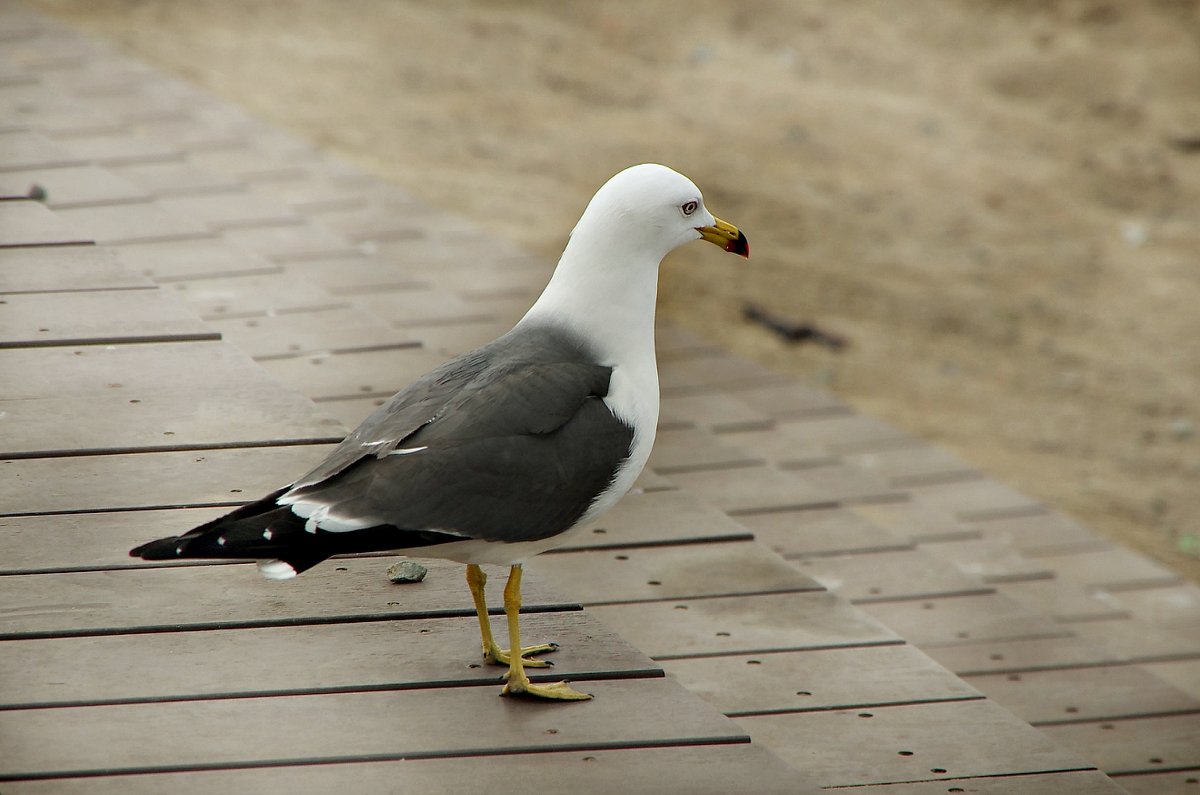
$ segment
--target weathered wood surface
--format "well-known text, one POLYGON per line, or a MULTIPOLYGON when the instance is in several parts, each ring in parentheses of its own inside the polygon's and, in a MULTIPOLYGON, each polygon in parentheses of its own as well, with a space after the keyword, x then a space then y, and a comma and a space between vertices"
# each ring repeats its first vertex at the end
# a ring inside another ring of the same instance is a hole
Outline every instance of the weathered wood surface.
POLYGON ((185 313, 175 300, 156 290, 120 290, 59 293, 14 294, 5 297, 4 311, 0 315, 0 349, 81 345, 108 345, 155 342, 211 340, 219 339, 219 334, 196 318, 185 313))
MULTIPOLYGON (((901 640, 894 630, 962 673, 998 681, 992 692, 1045 713, 1076 705, 1087 719, 1115 709, 1123 721, 1139 720, 1130 696, 1143 684, 1151 707, 1164 711, 1172 692, 1166 673, 1185 683, 1200 650, 1195 623, 1166 610, 1177 583, 1132 558, 1108 554, 1091 533, 906 433, 850 410, 829 394, 732 356, 690 333, 664 326, 659 341, 664 397, 663 428, 646 489, 546 563, 547 574, 601 605, 588 612, 649 652, 681 667, 727 712, 785 712, 755 737, 816 754, 820 783, 866 785, 897 761, 844 752, 896 732, 945 751, 966 777, 928 772, 933 781, 863 791, 971 791, 1113 791, 1083 760, 1060 751, 1063 772, 1018 776, 1048 747, 1044 736, 1015 721, 998 723, 992 705, 901 640), (1114 661, 1152 660, 1160 669, 1121 666, 1111 691, 1073 705, 1060 698, 1114 661), (833 719, 860 691, 891 717, 864 736, 867 718, 833 719), (793 563, 741 552, 750 531, 793 563), (1021 688, 1025 671, 1047 671, 1044 700, 1021 688), (719 682, 746 668, 745 704, 719 682), (798 572, 819 574, 838 594, 803 592, 808 581, 798 572), (785 686, 807 671, 819 685, 805 698, 785 686), (888 628, 843 601, 860 599, 888 628)), ((0 108, 20 108, 26 136, 8 161, 0 150, 0 180, 43 178, 52 209, 21 200, 33 234, 0 220, 0 241, 93 257, 92 247, 60 247, 75 235, 113 242, 126 271, 83 268, 51 276, 25 264, 7 284, 17 292, 148 287, 130 276, 153 276, 265 359, 272 371, 351 422, 433 364, 502 332, 539 290, 549 266, 327 157, 197 90, 61 29, 17 20, 4 35, 37 36, 37 47, 0 45, 0 108), (337 320, 374 314, 361 328, 337 320)), ((152 450, 154 434, 175 431, 174 446, 216 444, 215 418, 189 415, 179 402, 196 379, 181 371, 175 393, 131 374, 118 381, 84 380, 109 403, 80 403, 111 419, 51 428, 52 404, 27 423, 28 453, 60 432, 59 458, 0 462, 0 554, 15 546, 0 582, 76 583, 56 589, 83 610, 78 629, 120 623, 112 583, 178 599, 166 611, 186 624, 186 601, 228 582, 256 608, 230 611, 233 620, 275 622, 258 628, 22 640, 46 659, 88 648, 99 666, 119 657, 120 637, 155 646, 184 638, 200 656, 242 653, 223 643, 245 637, 246 656, 272 655, 267 637, 308 638, 321 629, 377 644, 391 624, 450 631, 437 637, 470 644, 470 614, 460 570, 453 578, 452 617, 378 621, 335 588, 328 610, 307 600, 272 612, 247 565, 149 567, 121 556, 130 543, 181 528, 289 481, 317 460, 327 446, 75 456, 121 443, 152 450), (362 611, 346 623, 288 626, 288 617, 324 622, 338 607, 362 611), (185 434, 164 424, 175 412, 191 421, 185 434)), ((360 791, 387 786, 399 765, 440 771, 427 781, 463 780, 479 790, 479 771, 500 757, 378 762, 34 782, 108 791, 161 784, 200 791, 287 786, 310 780, 360 791)), ((227 428, 278 428, 283 442, 306 421, 288 403, 258 417, 249 391, 221 419, 227 428)), ((389 682, 385 662, 329 687, 424 686, 437 675, 433 658, 389 682)), ((611 788, 612 777, 588 778, 599 766, 554 752, 516 756, 521 763, 611 788)), ((305 578, 365 577, 386 561, 368 558, 327 563, 305 578)), ((681 749, 590 752, 598 759, 683 759, 681 749)), ((279 661, 303 690, 315 686, 302 654, 279 661)), ((278 703, 352 696, 367 704, 392 692, 283 696, 278 703)), ((220 683, 207 671, 180 684, 211 697, 220 683)), ((234 433, 225 442, 266 444, 266 435, 234 433)), ((1080 728, 1070 741, 1087 757, 1091 735, 1080 728)), ((598 663, 586 654, 577 670, 602 673, 603 653, 598 663)), ((575 612, 529 615, 530 622, 566 620, 575 612)), ((159 716, 190 714, 193 702, 180 701, 159 716)), ((1123 778, 1149 781, 1164 774, 1135 770, 1123 778)), ((691 749, 706 761, 729 748, 691 749)), ((153 611, 134 606, 144 626, 153 611)))
MULTIPOLYGON (((0 602, 6 606, 0 621, 0 638, 49 637, 193 629, 315 624, 350 621, 475 615, 461 566, 441 561, 431 562, 431 574, 421 584, 403 588, 391 584, 383 574, 387 562, 375 557, 339 560, 318 567, 304 577, 280 583, 259 578, 252 565, 236 563, 216 565, 55 573, 0 578, 0 602)), ((537 575, 527 578, 525 610, 570 609, 574 604, 551 596, 537 575)), ((488 604, 501 605, 504 576, 489 580, 488 604)))
POLYGON ((698 693, 727 714, 736 716, 790 712, 803 712, 923 702, 969 700, 983 697, 978 691, 909 645, 882 645, 675 659, 665 663, 665 670, 693 692, 698 693))
POLYGON ((798 714, 749 716, 736 719, 756 738, 775 748, 785 761, 813 775, 827 787, 842 784, 910 782, 936 779, 948 788, 950 780, 1003 774, 1051 772, 1087 768, 1074 753, 1068 752, 986 699, 960 702, 877 707, 866 710, 843 710, 798 714), (794 735, 803 720, 806 743, 789 745, 785 738, 794 735), (946 728, 964 725, 986 727, 988 731, 969 734, 946 728))
POLYGON ((77 292, 97 290, 154 289, 155 285, 147 278, 122 265, 109 250, 91 246, 66 246, 62 247, 22 248, 0 249, 0 300, 7 300, 4 294, 77 292))
MULTIPOLYGON (((0 673, 6 685, 0 710, 64 706, 231 698, 235 697, 415 689, 501 684, 505 668, 482 664, 478 621, 473 616, 432 619, 382 619, 374 621, 301 626, 283 625, 233 631, 227 629, 27 640, 14 644, 0 660, 0 673)), ((557 642, 561 648, 551 656, 554 668, 528 670, 535 681, 580 680, 662 676, 661 668, 580 611, 530 613, 521 620, 525 642, 557 642)), ((494 618, 497 637, 504 637, 503 618, 494 618)))
POLYGON ((0 202, 0 248, 52 245, 75 245, 90 244, 95 241, 92 236, 82 229, 68 222, 38 202, 14 200, 0 202))
POLYGON ((890 644, 900 642, 896 634, 830 594, 810 592, 680 600, 622 605, 603 605, 590 608, 589 612, 612 627, 620 627, 621 634, 641 650, 658 660, 766 651, 890 644))
POLYGON ((230 795, 259 795, 265 792, 285 792, 294 795, 320 795, 346 788, 363 795, 392 794, 398 791, 464 793, 485 789, 494 792, 516 792, 531 788, 547 793, 588 793, 609 791, 615 786, 628 795, 661 795, 668 788, 695 795, 728 795, 752 786, 755 795, 794 795, 817 792, 817 788, 809 779, 757 744, 721 744, 690 747, 685 746, 604 750, 580 749, 521 754, 348 763, 329 763, 211 771, 16 782, 5 785, 5 792, 14 795, 157 795, 166 791, 180 795, 209 795, 218 791, 230 795))
POLYGON ((297 446, 97 455, 93 456, 0 461, 0 516, 19 516, 43 514, 225 505, 237 505, 267 494, 292 481, 317 464, 333 445, 303 445, 297 446), (46 489, 46 483, 59 483, 58 488, 46 489))
POLYGON ((261 767, 287 763, 456 757, 503 753, 747 742, 748 738, 723 717, 668 679, 587 682, 586 687, 596 698, 586 703, 560 704, 550 713, 544 703, 498 698, 495 688, 467 687, 84 707, 0 712, 0 734, 4 739, 7 769, 0 780, 156 771, 177 771, 208 767, 261 767), (671 706, 663 709, 644 709, 649 702, 671 706))
POLYGON ((754 542, 748 540, 721 544, 696 544, 629 549, 580 551, 546 556, 537 563, 552 583, 589 606, 750 594, 822 591, 822 586, 799 572, 778 557, 754 542))

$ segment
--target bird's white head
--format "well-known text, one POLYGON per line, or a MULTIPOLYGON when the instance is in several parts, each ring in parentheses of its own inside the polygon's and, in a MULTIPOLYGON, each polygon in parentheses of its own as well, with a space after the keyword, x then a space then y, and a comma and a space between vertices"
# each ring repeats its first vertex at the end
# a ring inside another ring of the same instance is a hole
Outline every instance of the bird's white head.
POLYGON ((658 261, 675 248, 697 239, 705 239, 729 251, 748 257, 749 249, 745 235, 734 226, 714 217, 705 206, 701 191, 690 179, 667 167, 656 164, 642 164, 627 168, 609 179, 594 195, 572 233, 572 243, 587 241, 588 246, 603 245, 610 250, 621 249, 639 252, 658 261))

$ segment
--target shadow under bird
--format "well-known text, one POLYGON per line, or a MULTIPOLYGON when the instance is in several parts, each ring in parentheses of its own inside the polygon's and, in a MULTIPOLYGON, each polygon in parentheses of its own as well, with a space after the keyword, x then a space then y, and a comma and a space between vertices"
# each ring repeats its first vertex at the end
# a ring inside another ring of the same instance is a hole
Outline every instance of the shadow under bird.
POLYGON ((596 192, 575 227, 549 283, 527 314, 505 336, 443 364, 391 398, 349 435, 314 470, 265 497, 179 536, 158 539, 133 549, 130 554, 144 559, 255 559, 268 579, 289 579, 336 554, 382 551, 467 563, 466 577, 480 622, 484 660, 509 667, 503 692, 565 701, 591 698, 566 683, 533 684, 523 669, 550 664, 534 656, 557 649, 555 643, 521 647, 518 635, 522 565, 528 558, 564 543, 630 490, 650 455, 659 414, 659 388, 654 346, 654 320, 659 266, 666 253, 700 238, 746 258, 750 254, 745 234, 707 211, 700 191, 689 179, 662 165, 642 164, 617 173, 596 192), (512 652, 499 648, 492 635, 484 596, 486 577, 479 564, 511 566, 503 598, 512 652))

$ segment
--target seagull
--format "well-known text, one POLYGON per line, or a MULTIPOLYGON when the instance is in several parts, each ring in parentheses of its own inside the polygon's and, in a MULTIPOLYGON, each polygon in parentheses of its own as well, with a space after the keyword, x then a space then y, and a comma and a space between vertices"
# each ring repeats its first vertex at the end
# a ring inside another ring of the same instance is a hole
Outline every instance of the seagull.
POLYGON ((537 656, 558 649, 556 643, 520 646, 519 617, 523 562, 567 542, 630 490, 650 455, 659 414, 659 389, 654 342, 654 322, 659 266, 665 255, 689 241, 704 240, 748 258, 748 239, 738 228, 711 215, 693 181, 662 165, 642 163, 617 173, 595 193, 574 229, 551 278, 538 300, 507 334, 438 367, 392 397, 343 440, 323 462, 291 484, 182 535, 158 539, 134 548, 129 554, 146 560, 199 559, 255 559, 262 574, 273 580, 290 579, 334 555, 383 551, 462 562, 480 625, 484 661, 508 667, 503 694, 558 700, 590 699, 566 683, 532 684, 524 668, 551 665, 537 656), (509 566, 504 602, 511 651, 499 648, 492 635, 484 594, 486 576, 480 564, 509 566))

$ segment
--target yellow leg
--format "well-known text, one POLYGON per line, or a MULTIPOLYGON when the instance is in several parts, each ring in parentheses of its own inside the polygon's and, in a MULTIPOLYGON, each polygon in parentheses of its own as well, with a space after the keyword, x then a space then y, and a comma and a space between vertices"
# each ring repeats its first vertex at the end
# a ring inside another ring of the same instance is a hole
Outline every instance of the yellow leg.
MULTIPOLYGON (((493 639, 484 593, 487 577, 478 565, 468 564, 466 571, 466 578, 470 589, 480 625, 483 657, 488 664, 503 665, 510 665, 510 650, 500 649, 493 639)), ((557 643, 547 643, 528 647, 521 647, 521 656, 525 658, 523 664, 529 667, 551 667, 553 662, 529 658, 532 655, 554 652, 559 648, 557 643)))
MULTIPOLYGON (((523 659, 521 655, 511 655, 506 685, 503 689, 501 695, 522 695, 555 700, 587 700, 593 696, 573 689, 565 681, 546 685, 536 685, 531 683, 523 668, 530 662, 523 659)), ((504 601, 511 647, 520 649, 519 624, 519 613, 521 605, 521 597, 520 593, 522 573, 521 564, 513 565, 504 592, 504 601)))

